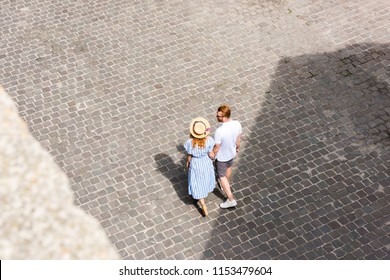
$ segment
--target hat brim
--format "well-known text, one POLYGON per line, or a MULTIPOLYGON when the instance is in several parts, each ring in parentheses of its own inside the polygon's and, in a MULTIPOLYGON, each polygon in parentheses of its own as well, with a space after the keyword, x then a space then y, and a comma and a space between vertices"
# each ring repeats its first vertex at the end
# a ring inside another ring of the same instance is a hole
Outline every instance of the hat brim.
POLYGON ((198 118, 193 119, 190 124, 190 133, 194 138, 201 139, 207 137, 209 134, 211 129, 210 124, 206 119, 201 117, 196 117, 198 118), (200 135, 195 133, 193 129, 196 122, 202 122, 205 126, 206 128, 205 133, 204 133, 200 135))

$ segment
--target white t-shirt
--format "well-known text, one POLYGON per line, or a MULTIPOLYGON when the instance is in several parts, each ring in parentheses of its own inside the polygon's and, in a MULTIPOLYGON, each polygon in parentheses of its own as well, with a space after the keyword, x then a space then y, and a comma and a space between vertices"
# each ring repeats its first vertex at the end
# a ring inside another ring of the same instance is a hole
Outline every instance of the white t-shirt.
POLYGON ((242 127, 239 121, 233 120, 225 122, 216 130, 215 135, 215 144, 221 144, 218 152, 215 158, 219 161, 224 162, 228 161, 232 159, 236 156, 236 141, 238 137, 242 134, 242 127))

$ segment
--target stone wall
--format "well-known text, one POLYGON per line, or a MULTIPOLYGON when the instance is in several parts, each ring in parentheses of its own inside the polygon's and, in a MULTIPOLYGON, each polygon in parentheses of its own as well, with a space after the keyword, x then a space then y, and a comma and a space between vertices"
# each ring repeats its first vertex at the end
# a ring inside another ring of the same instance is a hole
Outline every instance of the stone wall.
POLYGON ((73 204, 72 192, 69 186, 67 177, 56 164, 52 158, 31 135, 25 122, 19 117, 17 109, 12 100, 0 85, 0 226, 0 259, 118 259, 118 255, 98 222, 73 204))

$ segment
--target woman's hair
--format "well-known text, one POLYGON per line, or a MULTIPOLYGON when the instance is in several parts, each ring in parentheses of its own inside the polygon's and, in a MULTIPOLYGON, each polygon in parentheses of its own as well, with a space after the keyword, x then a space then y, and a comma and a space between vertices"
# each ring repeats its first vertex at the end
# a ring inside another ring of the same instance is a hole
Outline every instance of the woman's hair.
POLYGON ((229 106, 225 104, 226 105, 222 105, 218 108, 218 112, 222 112, 223 113, 225 117, 230 118, 231 112, 231 110, 229 106))
POLYGON ((205 148, 206 146, 206 141, 207 137, 201 138, 201 139, 193 137, 190 133, 190 137, 192 138, 192 145, 194 149, 197 145, 200 148, 205 148))

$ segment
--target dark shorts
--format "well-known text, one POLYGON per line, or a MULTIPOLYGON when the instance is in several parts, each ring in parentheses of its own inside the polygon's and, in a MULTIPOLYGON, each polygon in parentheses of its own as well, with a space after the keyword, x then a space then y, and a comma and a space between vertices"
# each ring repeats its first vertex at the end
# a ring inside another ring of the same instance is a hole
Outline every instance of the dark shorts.
POLYGON ((216 171, 218 178, 225 177, 227 169, 233 165, 233 159, 230 160, 226 162, 221 162, 217 160, 215 161, 216 171))

